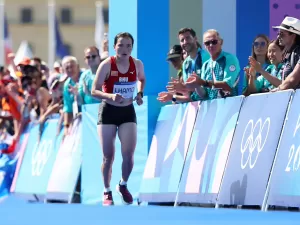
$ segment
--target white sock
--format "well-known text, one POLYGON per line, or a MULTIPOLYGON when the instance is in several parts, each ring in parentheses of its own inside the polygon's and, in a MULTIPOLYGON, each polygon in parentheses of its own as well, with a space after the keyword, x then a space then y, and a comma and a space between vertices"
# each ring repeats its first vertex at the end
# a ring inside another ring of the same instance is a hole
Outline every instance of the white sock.
POLYGON ((121 178, 120 185, 127 185, 127 182, 126 182, 122 179, 121 178))
POLYGON ((109 186, 108 188, 104 188, 104 192, 110 192, 111 190, 109 186))

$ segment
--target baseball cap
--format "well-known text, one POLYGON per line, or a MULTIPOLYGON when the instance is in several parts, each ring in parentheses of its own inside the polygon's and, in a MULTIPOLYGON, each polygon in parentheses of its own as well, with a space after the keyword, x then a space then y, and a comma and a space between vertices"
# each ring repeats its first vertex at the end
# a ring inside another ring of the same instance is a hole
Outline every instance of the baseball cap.
POLYGON ((182 49, 180 45, 174 45, 169 51, 167 58, 167 60, 169 60, 173 58, 181 57, 182 53, 182 49))

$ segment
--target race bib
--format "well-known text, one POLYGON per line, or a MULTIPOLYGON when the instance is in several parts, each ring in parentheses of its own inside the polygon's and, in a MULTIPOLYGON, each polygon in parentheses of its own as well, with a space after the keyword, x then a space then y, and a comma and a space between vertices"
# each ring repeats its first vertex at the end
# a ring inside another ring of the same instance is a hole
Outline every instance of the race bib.
POLYGON ((133 98, 134 90, 135 92, 136 82, 118 82, 114 84, 113 92, 114 94, 118 94, 122 95, 123 98, 133 98))

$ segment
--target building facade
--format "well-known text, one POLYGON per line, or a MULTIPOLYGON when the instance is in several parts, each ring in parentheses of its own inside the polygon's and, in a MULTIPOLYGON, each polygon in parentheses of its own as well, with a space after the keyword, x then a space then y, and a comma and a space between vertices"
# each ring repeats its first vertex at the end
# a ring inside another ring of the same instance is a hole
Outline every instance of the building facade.
MULTIPOLYGON (((23 39, 29 42, 34 55, 42 58, 46 63, 48 60, 48 1, 44 0, 7 0, 5 3, 5 8, 9 29, 9 33, 12 39, 13 49, 16 52, 23 39)), ((95 37, 96 0, 60 0, 56 2, 56 15, 60 24, 61 35, 64 42, 70 53, 78 58, 81 66, 84 67, 84 61, 83 52, 84 48, 91 45, 95 45, 94 37, 95 37)), ((108 0, 103 0, 103 6, 104 20, 106 24, 106 32, 108 29, 108 0)))

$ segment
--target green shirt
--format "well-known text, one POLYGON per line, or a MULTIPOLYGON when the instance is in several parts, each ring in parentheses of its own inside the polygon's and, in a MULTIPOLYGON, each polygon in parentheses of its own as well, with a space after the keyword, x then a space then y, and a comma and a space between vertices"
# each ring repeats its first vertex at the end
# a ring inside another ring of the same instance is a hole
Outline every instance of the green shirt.
POLYGON ((83 72, 80 78, 79 83, 78 91, 83 101, 83 104, 90 104, 99 103, 100 101, 96 99, 91 96, 91 93, 93 82, 95 78, 95 74, 93 74, 91 70, 87 70, 83 72), (89 94, 86 94, 84 91, 84 87, 83 83, 85 82, 87 89, 87 90, 89 94))
MULTIPOLYGON (((248 80, 247 75, 244 71, 243 77, 244 75, 243 80, 243 93, 245 93, 247 91, 248 87, 248 80)), ((264 63, 262 67, 264 69, 262 70, 267 70, 268 67, 271 66, 270 64, 266 63, 264 63)), ((261 75, 261 74, 257 72, 256 74, 257 78, 261 75)), ((244 67, 246 68, 250 68, 249 64, 248 66, 244 67)))
POLYGON ((73 86, 73 88, 76 84, 76 82, 72 79, 69 76, 65 82, 63 88, 63 101, 64 105, 63 108, 63 112, 70 113, 74 112, 73 111, 73 109, 74 95, 70 92, 69 91, 69 85, 73 86))
MULTIPOLYGON (((238 61, 237 57, 232 54, 222 51, 218 58, 214 61, 210 59, 204 63, 201 72, 201 79, 205 80, 224 81, 228 84, 228 86, 232 88, 232 91, 231 96, 236 96, 237 94, 237 88, 238 80, 240 69, 239 61, 238 61)), ((206 96, 203 100, 210 100, 218 98, 218 94, 219 90, 214 90, 210 88, 205 87, 206 95, 206 96)))
POLYGON ((199 75, 201 74, 201 70, 203 63, 205 63, 210 57, 210 55, 204 50, 200 48, 198 48, 197 58, 193 59, 189 56, 185 59, 183 63, 182 68, 183 81, 186 82, 186 81, 190 75, 194 72, 199 75))
MULTIPOLYGON (((205 62, 210 58, 210 56, 207 51, 204 50, 200 48, 198 48, 197 58, 193 59, 189 56, 185 59, 182 65, 182 77, 184 82, 186 82, 186 81, 190 75, 194 72, 199 76, 200 76, 202 67, 205 62)), ((191 100, 194 101, 198 101, 200 100, 200 96, 195 92, 192 92, 190 96, 191 100)))
MULTIPOLYGON (((275 88, 266 78, 261 75, 256 79, 255 84, 256 88, 258 92, 262 92, 264 90, 269 91, 275 88)), ((275 65, 269 65, 266 70, 266 71, 273 76, 277 77, 280 80, 282 80, 283 64, 279 64, 277 68, 276 67, 275 65)))

